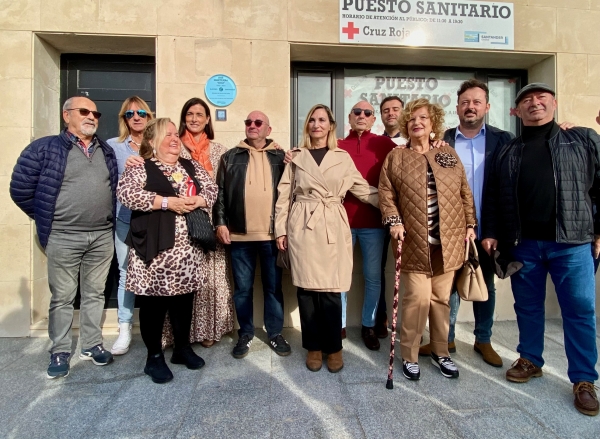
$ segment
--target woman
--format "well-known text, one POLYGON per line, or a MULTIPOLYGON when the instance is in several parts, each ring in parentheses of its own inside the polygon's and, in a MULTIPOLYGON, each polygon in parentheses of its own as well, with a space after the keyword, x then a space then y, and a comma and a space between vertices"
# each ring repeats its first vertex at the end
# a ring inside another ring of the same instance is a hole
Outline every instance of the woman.
POLYGON ((199 369, 205 362, 191 348, 189 339, 194 293, 201 288, 205 277, 202 249, 190 239, 184 214, 200 208, 210 212, 217 195, 217 187, 205 170, 196 163, 179 157, 180 150, 179 137, 175 125, 166 117, 149 122, 144 132, 140 155, 145 161, 143 166, 127 167, 120 181, 117 195, 122 204, 132 210, 131 227, 127 242, 130 246, 126 288, 139 296, 141 334, 148 351, 147 363, 144 370, 157 384, 172 380, 173 376, 165 362, 161 344, 162 333, 165 316, 168 310, 172 322, 175 342, 171 363, 184 364, 190 369, 199 369))
MULTIPOLYGON (((135 297, 134 293, 125 289, 128 260, 128 247, 125 242, 129 227, 131 211, 117 202, 117 215, 115 233, 115 246, 119 268, 118 307, 119 336, 112 347, 111 351, 113 355, 122 355, 128 352, 131 339, 131 332, 135 297)), ((106 141, 115 151, 118 167, 119 179, 124 172, 126 159, 131 156, 138 156, 144 130, 148 121, 153 118, 152 112, 146 102, 137 96, 131 96, 124 101, 119 112, 119 136, 106 141)))
MULTIPOLYGON (((224 247, 218 242, 216 251, 206 253, 204 263, 207 278, 205 284, 196 294, 194 300, 194 309, 190 337, 190 342, 200 342, 203 347, 209 348, 225 334, 231 332, 234 326, 233 315, 232 289, 228 275, 228 263, 224 247)), ((179 131, 180 139, 183 145, 181 157, 190 158, 200 164, 210 175, 215 182, 221 156, 228 150, 222 145, 213 141, 214 135, 209 106, 202 99, 192 98, 185 103, 181 112, 179 131)), ((172 344, 171 326, 167 324, 165 330, 165 344, 172 344)))
POLYGON ((401 135, 409 139, 406 149, 395 149, 387 156, 382 169, 379 186, 380 206, 385 224, 389 224, 392 238, 403 241, 402 268, 401 278, 405 291, 402 302, 401 329, 400 341, 404 376, 412 380, 419 380, 418 349, 428 316, 432 361, 446 378, 457 378, 459 373, 448 352, 449 300, 455 272, 463 263, 466 240, 475 236, 474 228, 476 224, 474 201, 466 179, 464 168, 453 148, 445 145, 437 149, 433 147, 433 142, 443 137, 444 111, 440 106, 425 99, 418 99, 407 104, 402 113, 400 124, 401 135))
MULTIPOLYGON (((208 348, 221 339, 222 335, 232 331, 234 326, 233 315, 232 289, 228 273, 228 262, 224 247, 217 242, 217 250, 213 252, 206 252, 204 261, 207 278, 203 288, 196 292, 194 300, 194 309, 190 335, 190 343, 200 342, 202 346, 208 348)), ((198 98, 192 98, 184 104, 181 112, 179 128, 180 140, 184 147, 181 151, 181 157, 193 160, 200 164, 211 176, 215 182, 221 155, 228 150, 222 145, 213 141, 214 135, 210 111, 206 102, 198 98)), ((163 347, 173 344, 173 333, 168 317, 165 322, 165 328, 163 336, 163 347)), ((142 165, 142 160, 130 159, 127 165, 142 165)))
POLYGON ((349 154, 338 147, 335 133, 336 125, 330 109, 324 105, 316 105, 309 112, 304 125, 303 137, 299 152, 287 167, 278 187, 279 195, 276 206, 276 221, 275 228, 278 250, 289 251, 293 284, 299 288, 297 292, 301 322, 303 347, 308 350, 306 365, 310 371, 319 371, 322 365, 322 353, 327 353, 327 369, 334 374, 343 368, 341 331, 342 327, 341 292, 350 290, 353 263, 351 233, 346 212, 342 204, 348 190, 361 201, 378 207, 377 189, 370 186, 356 168, 349 154), (290 196, 292 201, 290 210, 290 196))

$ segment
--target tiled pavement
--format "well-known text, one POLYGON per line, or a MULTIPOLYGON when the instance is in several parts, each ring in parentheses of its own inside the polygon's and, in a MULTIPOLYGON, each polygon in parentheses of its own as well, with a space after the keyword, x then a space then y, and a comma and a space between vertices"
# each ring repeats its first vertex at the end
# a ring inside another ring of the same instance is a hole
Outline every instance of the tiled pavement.
MULTIPOLYGON (((234 341, 229 335, 209 350, 195 345, 195 349, 208 364, 197 372, 173 364, 174 380, 166 385, 154 385, 142 372, 146 352, 139 336, 135 336, 131 351, 104 368, 74 358, 69 378, 52 381, 46 379, 48 339, 0 339, 0 438, 86 438, 234 438, 420 438, 450 439, 455 438, 544 438, 600 438, 600 416, 592 418, 579 414, 573 406, 571 388, 567 376, 560 320, 548 320, 546 330, 544 376, 525 384, 508 383, 504 378, 505 370, 516 357, 517 328, 515 322, 497 322, 494 326, 493 344, 505 361, 501 370, 486 365, 473 350, 472 325, 464 323, 457 326, 457 353, 453 356, 460 370, 459 380, 445 379, 429 361, 421 361, 422 377, 418 383, 403 379, 398 360, 393 391, 385 388, 390 339, 385 339, 379 352, 368 351, 361 342, 359 328, 350 328, 344 346, 345 367, 339 374, 331 374, 325 368, 314 374, 304 367, 305 352, 297 329, 286 329, 284 334, 294 350, 290 357, 279 357, 266 345, 264 332, 260 331, 246 359, 236 360, 230 354, 234 341)), ((106 338, 106 346, 110 347, 115 337, 106 338)))

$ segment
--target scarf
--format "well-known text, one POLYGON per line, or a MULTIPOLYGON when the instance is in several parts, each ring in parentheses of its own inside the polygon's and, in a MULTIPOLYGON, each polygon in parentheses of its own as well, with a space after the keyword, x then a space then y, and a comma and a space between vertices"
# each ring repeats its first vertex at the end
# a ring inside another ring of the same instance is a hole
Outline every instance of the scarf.
POLYGON ((200 138, 198 142, 196 142, 192 134, 187 129, 181 141, 190 152, 192 159, 201 165, 212 177, 213 175, 213 168, 210 159, 210 141, 204 132, 200 133, 200 138))

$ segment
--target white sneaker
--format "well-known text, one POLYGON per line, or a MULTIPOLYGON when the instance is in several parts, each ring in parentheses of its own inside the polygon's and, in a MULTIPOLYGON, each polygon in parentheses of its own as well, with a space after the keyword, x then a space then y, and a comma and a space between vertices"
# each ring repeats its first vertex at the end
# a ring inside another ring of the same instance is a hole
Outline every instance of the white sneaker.
POLYGON ((128 352, 131 339, 131 333, 132 323, 119 323, 119 336, 112 347, 111 352, 114 355, 122 355, 128 352))

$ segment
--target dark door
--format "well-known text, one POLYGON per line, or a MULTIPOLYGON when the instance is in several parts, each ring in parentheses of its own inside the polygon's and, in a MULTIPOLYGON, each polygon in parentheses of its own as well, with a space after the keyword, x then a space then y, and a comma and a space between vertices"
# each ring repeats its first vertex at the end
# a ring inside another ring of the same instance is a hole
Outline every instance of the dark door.
POLYGON ((145 100, 153 111, 155 107, 155 58, 147 56, 128 56, 65 54, 61 55, 61 103, 71 96, 84 96, 94 101, 102 114, 97 134, 103 140, 118 136, 118 115, 122 102, 129 96, 136 95, 145 100))
MULTIPOLYGON (((67 98, 75 96, 84 96, 95 102, 102 116, 99 122, 97 134, 103 140, 118 136, 118 114, 123 101, 129 96, 136 95, 145 100, 153 111, 155 110, 155 58, 148 56, 98 55, 81 54, 62 54, 61 59, 61 105, 67 98)), ((105 290, 106 306, 110 308, 117 308, 117 292, 119 276, 116 254, 113 259, 105 290)), ((79 294, 76 301, 76 307, 79 308, 79 294)))

